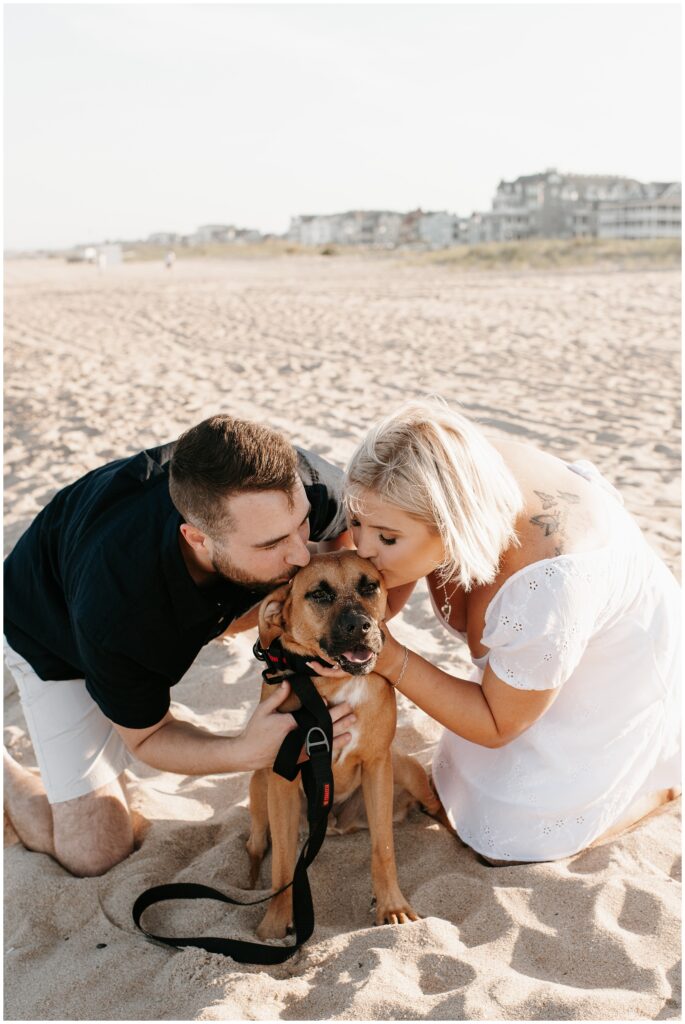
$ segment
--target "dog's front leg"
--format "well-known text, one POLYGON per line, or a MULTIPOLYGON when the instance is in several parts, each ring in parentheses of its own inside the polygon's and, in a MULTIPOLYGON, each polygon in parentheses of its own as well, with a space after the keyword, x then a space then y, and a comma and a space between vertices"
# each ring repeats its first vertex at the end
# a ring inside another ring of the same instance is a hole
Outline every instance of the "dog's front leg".
MULTIPOLYGON (((268 811, 272 850, 272 889, 277 891, 292 880, 296 860, 300 811, 299 777, 292 783, 271 771, 268 783, 268 811)), ((266 915, 256 931, 260 939, 283 939, 292 920, 292 887, 271 900, 266 915)))
POLYGON ((373 885, 376 898, 376 924, 397 924, 419 919, 401 893, 397 878, 393 836, 393 779, 391 755, 389 750, 384 757, 362 764, 362 784, 371 838, 371 865, 373 885))

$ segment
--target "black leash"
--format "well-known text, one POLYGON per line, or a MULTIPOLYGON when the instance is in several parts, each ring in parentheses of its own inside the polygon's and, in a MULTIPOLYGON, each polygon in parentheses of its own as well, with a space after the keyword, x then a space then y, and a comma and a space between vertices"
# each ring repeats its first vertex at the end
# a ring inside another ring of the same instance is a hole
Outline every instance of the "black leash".
POLYGON ((296 864, 292 881, 276 892, 255 901, 246 902, 234 899, 210 887, 194 883, 175 883, 149 888, 136 899, 132 911, 134 924, 152 941, 174 947, 194 946, 230 957, 238 962, 266 965, 280 964, 292 957, 313 932, 314 914, 307 869, 317 855, 325 837, 329 812, 333 804, 332 741, 332 722, 327 708, 310 678, 314 673, 306 665, 307 659, 285 651, 277 638, 266 651, 257 640, 253 649, 256 658, 267 663, 262 675, 266 682, 276 684, 287 678, 303 706, 293 713, 299 727, 287 735, 277 755, 273 770, 289 781, 294 781, 300 772, 306 797, 309 832, 296 864), (145 911, 155 903, 183 899, 210 899, 237 906, 253 906, 269 900, 293 886, 293 919, 295 945, 276 946, 242 940, 213 937, 192 937, 176 938, 153 934, 139 923, 145 911), (297 760, 304 744, 309 760, 298 765, 297 760))

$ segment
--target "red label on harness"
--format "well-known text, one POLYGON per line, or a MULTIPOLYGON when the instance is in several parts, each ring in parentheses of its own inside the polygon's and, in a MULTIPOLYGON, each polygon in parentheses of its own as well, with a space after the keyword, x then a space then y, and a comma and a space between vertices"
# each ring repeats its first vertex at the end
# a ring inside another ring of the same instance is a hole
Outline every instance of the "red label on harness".
POLYGON ((325 807, 329 803, 330 793, 330 785, 325 783, 324 787, 323 804, 325 807))

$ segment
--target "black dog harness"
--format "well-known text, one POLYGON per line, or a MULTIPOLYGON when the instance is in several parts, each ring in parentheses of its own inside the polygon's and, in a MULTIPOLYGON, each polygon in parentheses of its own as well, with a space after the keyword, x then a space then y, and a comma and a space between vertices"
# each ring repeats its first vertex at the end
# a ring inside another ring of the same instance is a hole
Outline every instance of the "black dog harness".
POLYGON ((332 722, 326 705, 311 681, 314 672, 306 664, 306 658, 284 650, 278 638, 266 650, 256 641, 253 650, 255 657, 266 664, 261 676, 267 683, 278 684, 287 679, 301 703, 301 707, 292 713, 299 727, 286 735, 272 770, 289 781, 294 781, 300 772, 306 797, 309 832, 296 864, 292 881, 275 893, 256 901, 242 902, 209 887, 194 883, 175 883, 152 887, 141 894, 134 903, 132 914, 135 925, 152 941, 175 947, 193 946, 231 957, 238 962, 271 965, 282 963, 292 957, 313 932, 314 914, 307 869, 317 855, 325 837, 328 815, 333 803, 334 793, 332 766, 332 722), (190 899, 211 899, 238 906, 251 906, 268 901, 293 885, 293 917, 295 945, 277 946, 239 940, 213 937, 193 938, 174 938, 153 934, 139 924, 143 914, 153 904, 169 900, 190 899), (296 763, 304 745, 309 760, 300 764, 296 763))

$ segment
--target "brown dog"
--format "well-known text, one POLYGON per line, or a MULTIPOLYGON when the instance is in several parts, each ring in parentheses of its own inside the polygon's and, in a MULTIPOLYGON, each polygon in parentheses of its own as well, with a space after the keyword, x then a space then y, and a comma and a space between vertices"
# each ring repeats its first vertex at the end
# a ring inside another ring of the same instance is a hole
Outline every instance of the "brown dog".
MULTIPOLYGON (((390 751, 396 727, 396 694, 387 681, 372 672, 384 640, 380 625, 386 609, 386 594, 379 571, 352 551, 315 556, 291 581, 264 600, 259 613, 260 644, 266 648, 278 635, 285 650, 335 663, 352 676, 348 679, 313 677, 317 690, 330 706, 348 700, 357 716, 348 745, 333 754, 335 801, 333 813, 339 815, 335 832, 352 831, 359 826, 350 797, 362 787, 371 837, 371 870, 376 901, 376 924, 399 923, 418 918, 398 888, 393 841, 393 782, 406 790, 404 808, 419 803, 432 815, 443 810, 421 765, 412 757, 390 751)), ((271 831, 272 852, 272 888, 277 891, 291 880, 296 862, 301 801, 299 781, 289 782, 269 769, 255 771, 250 784, 251 831, 247 844, 251 865, 251 885, 255 885, 271 831)), ((292 921, 292 889, 275 897, 256 933, 263 939, 284 937, 292 921)), ((299 699, 293 693, 280 709, 287 712, 299 707, 299 699)), ((262 699, 274 690, 263 684, 262 699)))

